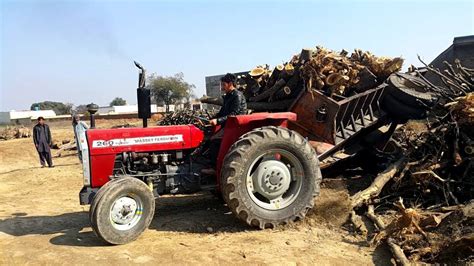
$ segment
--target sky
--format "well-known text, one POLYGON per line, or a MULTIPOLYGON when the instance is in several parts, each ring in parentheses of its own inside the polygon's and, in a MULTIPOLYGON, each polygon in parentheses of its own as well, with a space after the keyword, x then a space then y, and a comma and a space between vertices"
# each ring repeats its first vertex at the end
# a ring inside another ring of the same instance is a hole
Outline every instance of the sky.
POLYGON ((205 92, 205 76, 250 70, 257 65, 266 63, 273 66, 287 61, 302 49, 321 45, 330 49, 351 51, 356 48, 372 51, 375 55, 405 58, 405 67, 411 64, 418 66, 417 53, 428 62, 451 45, 454 37, 474 34, 474 1, 426 1, 422 0, 402 1, 328 1, 183 1, 141 1, 121 0, 85 1, 56 1, 0 0, 0 111, 29 109, 32 103, 48 100, 76 104, 96 103, 107 106, 114 97, 122 97, 130 104, 135 104, 138 73, 132 60, 140 62, 149 72, 169 76, 182 71, 186 81, 196 86, 195 94, 201 97, 205 92))

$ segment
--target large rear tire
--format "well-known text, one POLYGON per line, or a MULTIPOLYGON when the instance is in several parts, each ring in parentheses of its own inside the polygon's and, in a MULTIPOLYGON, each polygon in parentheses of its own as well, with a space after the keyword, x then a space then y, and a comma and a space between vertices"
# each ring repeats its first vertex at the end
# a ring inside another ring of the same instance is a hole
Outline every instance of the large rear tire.
POLYGON ((153 194, 145 183, 135 178, 122 178, 103 188, 105 189, 97 195, 91 207, 91 224, 93 229, 97 236, 106 242, 115 245, 128 243, 138 238, 150 224, 154 214, 155 206, 155 202, 153 194))
POLYGON ((274 227, 304 218, 306 214, 314 205, 314 198, 319 195, 321 174, 316 153, 307 140, 297 133, 288 129, 279 127, 262 127, 254 130, 242 136, 230 149, 224 160, 221 177, 221 188, 224 199, 231 210, 237 217, 249 225, 261 229, 274 227))

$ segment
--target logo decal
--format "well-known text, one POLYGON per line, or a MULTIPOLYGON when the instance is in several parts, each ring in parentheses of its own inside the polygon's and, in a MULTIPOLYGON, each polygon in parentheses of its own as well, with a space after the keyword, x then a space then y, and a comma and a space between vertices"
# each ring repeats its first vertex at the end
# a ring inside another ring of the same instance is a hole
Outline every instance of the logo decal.
POLYGON ((183 142, 183 135, 179 134, 180 135, 175 135, 153 136, 148 137, 128 138, 122 139, 100 140, 94 140, 91 147, 96 148, 115 147, 124 146, 134 145, 155 144, 166 143, 183 142))

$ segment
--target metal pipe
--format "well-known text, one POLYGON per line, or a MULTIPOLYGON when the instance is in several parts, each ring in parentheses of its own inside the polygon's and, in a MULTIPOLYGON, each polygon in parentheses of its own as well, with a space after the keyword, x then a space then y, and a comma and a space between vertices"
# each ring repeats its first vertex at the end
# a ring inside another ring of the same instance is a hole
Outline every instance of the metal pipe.
POLYGON ((146 76, 146 72, 142 65, 141 66, 138 62, 134 61, 135 66, 139 69, 139 76, 137 92, 138 112, 138 117, 142 119, 143 123, 143 127, 146 128, 147 126, 147 119, 151 117, 151 113, 150 90, 149 90, 145 88, 146 76))
POLYGON ((96 115, 92 114, 90 116, 90 128, 93 129, 95 128, 95 116, 96 115))
POLYGON ((99 107, 99 106, 93 103, 86 105, 88 111, 90 115, 90 128, 93 129, 95 128, 95 113, 98 111, 99 107))

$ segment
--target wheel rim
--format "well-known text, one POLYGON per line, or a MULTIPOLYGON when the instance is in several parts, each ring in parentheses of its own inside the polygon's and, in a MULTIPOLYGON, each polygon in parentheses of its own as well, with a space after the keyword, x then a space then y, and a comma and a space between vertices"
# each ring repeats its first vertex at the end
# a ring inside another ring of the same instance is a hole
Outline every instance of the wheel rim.
POLYGON ((302 187, 302 181, 304 177, 304 173, 302 165, 296 156, 286 150, 280 149, 272 149, 261 154, 253 161, 248 170, 246 180, 246 186, 248 194, 254 203, 263 208, 269 210, 279 210, 287 207, 297 199, 302 187))
POLYGON ((132 228, 139 222, 142 217, 143 211, 143 203, 141 199, 137 195, 133 194, 128 194, 128 195, 120 197, 112 204, 110 212, 110 220, 114 228, 118 230, 128 230, 132 228))

